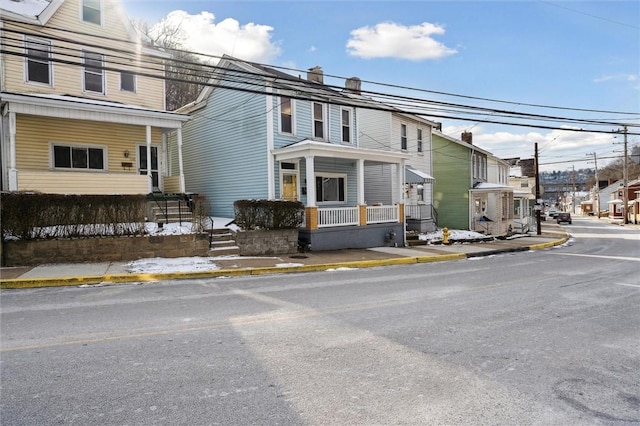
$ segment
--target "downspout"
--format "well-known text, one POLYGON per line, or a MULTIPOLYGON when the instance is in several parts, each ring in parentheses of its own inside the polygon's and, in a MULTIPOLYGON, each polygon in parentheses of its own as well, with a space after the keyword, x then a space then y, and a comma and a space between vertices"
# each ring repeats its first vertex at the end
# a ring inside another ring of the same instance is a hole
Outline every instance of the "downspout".
POLYGON ((148 193, 153 193, 153 183, 151 167, 151 126, 147 125, 146 128, 146 140, 147 162, 147 166, 148 188, 148 193))
POLYGON ((178 158, 179 164, 179 180, 180 190, 182 194, 186 193, 186 186, 184 174, 183 159, 183 148, 182 131, 181 127, 177 129, 178 158))
POLYGON ((273 107, 274 98, 272 95, 273 89, 271 81, 266 81, 266 120, 267 120, 266 127, 267 136, 266 141, 267 169, 268 199, 275 199, 275 160, 272 152, 274 148, 274 127, 273 122, 274 118, 273 107))

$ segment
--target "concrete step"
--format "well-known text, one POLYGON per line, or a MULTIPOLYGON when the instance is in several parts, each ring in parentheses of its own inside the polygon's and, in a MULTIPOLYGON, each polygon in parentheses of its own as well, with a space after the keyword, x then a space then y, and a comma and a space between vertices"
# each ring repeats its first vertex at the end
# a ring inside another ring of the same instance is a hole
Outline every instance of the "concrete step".
POLYGON ((209 255, 213 257, 222 256, 237 256, 240 254, 239 249, 240 248, 234 245, 232 246, 218 247, 214 247, 210 248, 209 255))

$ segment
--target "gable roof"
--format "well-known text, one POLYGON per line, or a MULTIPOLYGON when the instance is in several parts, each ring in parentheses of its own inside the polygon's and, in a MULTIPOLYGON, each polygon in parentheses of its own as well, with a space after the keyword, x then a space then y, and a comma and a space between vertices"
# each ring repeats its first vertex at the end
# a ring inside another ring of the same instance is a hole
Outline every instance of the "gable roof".
POLYGON ((0 7, 3 17, 22 22, 40 25, 44 25, 64 2, 66 0, 22 0, 18 1, 10 0, 0 0, 0 7))

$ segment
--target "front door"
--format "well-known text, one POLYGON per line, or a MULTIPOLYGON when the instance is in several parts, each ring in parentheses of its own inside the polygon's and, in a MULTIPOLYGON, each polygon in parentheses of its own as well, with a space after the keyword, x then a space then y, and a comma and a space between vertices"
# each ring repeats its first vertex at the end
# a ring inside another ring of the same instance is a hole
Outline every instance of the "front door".
POLYGON ((282 185, 282 199, 290 201, 298 201, 297 174, 287 173, 283 173, 282 180, 283 180, 282 185))
MULTIPOLYGON (((151 169, 152 189, 155 193, 155 191, 160 191, 159 184, 159 176, 158 153, 158 148, 155 146, 151 146, 151 169)), ((147 150, 147 145, 138 145, 139 173, 142 175, 148 175, 147 150)))

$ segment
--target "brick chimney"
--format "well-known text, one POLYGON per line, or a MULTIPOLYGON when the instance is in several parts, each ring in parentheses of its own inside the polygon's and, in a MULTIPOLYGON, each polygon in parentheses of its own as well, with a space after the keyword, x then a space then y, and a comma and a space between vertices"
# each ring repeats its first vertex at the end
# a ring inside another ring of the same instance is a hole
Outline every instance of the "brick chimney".
POLYGON ((470 132, 466 132, 466 131, 461 134, 461 140, 469 144, 473 144, 472 139, 472 133, 470 132))
POLYGON ((308 69, 307 75, 307 79, 308 81, 323 84, 323 71, 321 67, 319 66, 315 66, 315 67, 308 69))
POLYGON ((351 77, 346 80, 345 85, 345 90, 350 93, 359 94, 357 95, 361 94, 361 80, 357 77, 351 77))

